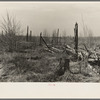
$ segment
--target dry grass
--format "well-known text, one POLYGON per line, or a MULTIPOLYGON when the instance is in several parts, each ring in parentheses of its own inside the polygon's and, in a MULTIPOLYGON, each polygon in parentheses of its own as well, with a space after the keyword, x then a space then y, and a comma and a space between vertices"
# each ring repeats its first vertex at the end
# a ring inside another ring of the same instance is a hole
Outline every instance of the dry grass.
POLYGON ((58 64, 59 64, 57 59, 51 54, 50 56, 50 53, 45 51, 41 49, 38 49, 31 54, 28 53, 24 54, 18 54, 20 53, 16 54, 17 53, 9 54, 5 54, 1 56, 1 59, 3 63, 3 73, 1 81, 27 81, 25 82, 30 81, 34 81, 32 82, 38 81, 36 82, 41 81, 52 81, 52 79, 54 75, 54 71, 55 71, 58 64))
MULTIPOLYGON (((0 81, 3 82, 76 82, 95 81, 93 82, 99 81, 99 80, 98 76, 94 75, 93 77, 85 74, 86 72, 86 70, 83 65, 82 67, 81 65, 75 66, 74 67, 70 66, 70 67, 73 72, 77 72, 79 70, 80 66, 84 69, 82 69, 83 73, 73 74, 68 71, 65 72, 64 75, 60 76, 57 75, 56 71, 59 64, 59 59, 57 59, 63 56, 61 55, 60 57, 59 54, 53 54, 48 52, 41 47, 38 47, 38 48, 33 51, 35 52, 21 53, 1 53, 0 56, 0 61, 1 61, 3 65, 3 69, 2 74, 0 78, 0 81)), ((95 67, 100 73, 100 68, 96 66, 95 67)), ((88 70, 90 70, 89 68, 88 70)))

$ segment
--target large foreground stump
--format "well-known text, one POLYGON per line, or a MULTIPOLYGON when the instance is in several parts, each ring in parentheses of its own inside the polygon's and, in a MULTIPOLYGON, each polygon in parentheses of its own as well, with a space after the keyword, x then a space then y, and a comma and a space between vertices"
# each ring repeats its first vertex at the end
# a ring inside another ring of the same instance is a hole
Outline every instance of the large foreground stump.
POLYGON ((59 67, 58 65, 57 75, 61 76, 62 75, 64 74, 66 70, 69 70, 69 64, 70 60, 65 58, 60 58, 59 67))

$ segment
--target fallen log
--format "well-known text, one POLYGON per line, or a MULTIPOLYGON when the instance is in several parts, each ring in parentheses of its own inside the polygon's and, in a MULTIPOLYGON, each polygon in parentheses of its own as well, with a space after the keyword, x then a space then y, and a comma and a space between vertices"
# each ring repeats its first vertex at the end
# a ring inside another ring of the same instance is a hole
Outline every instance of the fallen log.
POLYGON ((59 49, 58 48, 52 47, 51 47, 51 50, 54 52, 58 53, 62 53, 64 51, 59 49))
POLYGON ((46 51, 52 53, 56 53, 50 49, 45 48, 46 51))

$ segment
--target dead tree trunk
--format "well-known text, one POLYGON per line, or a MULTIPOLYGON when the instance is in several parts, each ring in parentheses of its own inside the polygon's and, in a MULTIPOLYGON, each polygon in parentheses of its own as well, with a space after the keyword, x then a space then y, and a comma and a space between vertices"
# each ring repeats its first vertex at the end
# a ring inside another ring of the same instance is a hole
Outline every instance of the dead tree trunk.
POLYGON ((32 31, 30 31, 30 43, 32 40, 32 31))
POLYGON ((68 59, 63 59, 65 60, 64 67, 64 71, 69 70, 69 64, 70 60, 68 59))
POLYGON ((40 34, 40 45, 39 43, 40 47, 42 45, 42 41, 41 36, 42 38, 42 31, 40 34))
POLYGON ((78 24, 76 22, 74 30, 75 38, 75 51, 77 55, 77 59, 78 57, 78 24))
POLYGON ((43 41, 47 48, 50 49, 50 48, 47 44, 43 37, 42 38, 42 34, 40 34, 40 41, 42 42, 43 41))
POLYGON ((59 28, 57 31, 57 44, 58 46, 59 36, 59 28))
POLYGON ((27 31, 26 40, 28 43, 28 39, 29 31, 29 26, 27 26, 27 31))
POLYGON ((59 67, 58 65, 57 75, 60 76, 64 74, 66 70, 67 71, 68 70, 69 72, 69 64, 70 60, 65 58, 60 58, 59 67))

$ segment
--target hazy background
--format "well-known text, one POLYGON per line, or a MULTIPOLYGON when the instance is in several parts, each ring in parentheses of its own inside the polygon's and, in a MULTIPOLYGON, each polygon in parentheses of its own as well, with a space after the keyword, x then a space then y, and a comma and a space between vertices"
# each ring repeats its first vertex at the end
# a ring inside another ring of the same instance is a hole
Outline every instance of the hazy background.
MULTIPOLYGON (((24 31, 23 34, 26 34, 26 28, 28 24, 30 28, 33 32, 32 34, 37 35, 39 35, 39 33, 44 31, 45 29, 50 33, 48 34, 52 34, 53 30, 60 28, 60 34, 62 34, 65 30, 67 35, 73 35, 74 33, 74 26, 77 21, 79 25, 79 34, 82 35, 83 35, 83 26, 82 19, 84 20, 84 24, 87 25, 88 28, 91 29, 95 37, 96 36, 100 36, 100 2, 0 2, 0 21, 2 20, 2 16, 5 17, 7 11, 8 12, 12 15, 16 16, 17 20, 20 20, 22 27, 24 31)), ((1 32, 1 28, 0 30, 1 32)))

